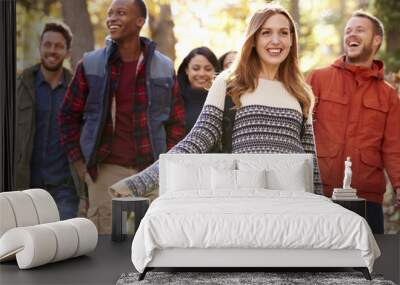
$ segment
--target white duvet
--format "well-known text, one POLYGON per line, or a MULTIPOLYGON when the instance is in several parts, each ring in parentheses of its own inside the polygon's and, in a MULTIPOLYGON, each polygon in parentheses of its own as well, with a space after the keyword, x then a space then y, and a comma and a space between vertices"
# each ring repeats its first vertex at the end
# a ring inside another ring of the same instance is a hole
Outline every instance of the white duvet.
POLYGON ((152 259, 154 250, 169 248, 269 248, 278 249, 282 248, 297 249, 359 249, 366 265, 371 272, 375 258, 380 257, 380 251, 365 219, 354 213, 332 202, 326 197, 304 192, 288 191, 276 191, 257 189, 250 189, 230 192, 208 193, 195 191, 175 192, 165 194, 154 201, 142 221, 134 238, 132 246, 132 261, 136 269, 141 273, 152 259))

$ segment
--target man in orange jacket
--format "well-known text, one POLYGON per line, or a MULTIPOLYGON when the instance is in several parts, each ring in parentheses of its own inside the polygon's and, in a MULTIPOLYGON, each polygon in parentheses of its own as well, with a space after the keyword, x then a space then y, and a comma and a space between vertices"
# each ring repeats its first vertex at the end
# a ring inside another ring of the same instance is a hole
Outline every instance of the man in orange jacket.
POLYGON ((312 72, 308 79, 316 97, 315 116, 314 126, 319 166, 325 195, 331 196, 334 187, 341 188, 344 174, 344 162, 347 156, 351 157, 353 174, 352 187, 357 189, 358 196, 367 199, 367 220, 374 233, 383 233, 383 220, 382 203, 386 185, 383 170, 385 168, 396 193, 396 206, 400 207, 400 101, 395 89, 384 81, 383 62, 373 59, 379 49, 383 39, 383 25, 376 17, 361 11, 356 11, 346 24, 344 38, 344 47, 345 55, 334 62, 331 66, 312 72))

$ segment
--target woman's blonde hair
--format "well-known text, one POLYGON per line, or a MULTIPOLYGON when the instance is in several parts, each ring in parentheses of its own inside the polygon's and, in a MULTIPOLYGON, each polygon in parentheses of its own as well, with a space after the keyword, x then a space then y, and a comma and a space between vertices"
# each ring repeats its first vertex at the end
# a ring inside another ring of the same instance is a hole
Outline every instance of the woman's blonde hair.
POLYGON ((296 29, 293 20, 287 11, 281 6, 273 4, 267 4, 267 7, 256 12, 252 17, 246 33, 245 41, 236 60, 233 64, 231 71, 227 81, 227 95, 231 96, 236 108, 240 107, 240 96, 247 92, 251 92, 256 89, 261 69, 260 59, 255 48, 256 38, 266 20, 277 13, 283 15, 288 19, 290 27, 290 32, 292 39, 292 44, 287 58, 280 64, 277 75, 277 79, 282 82, 288 92, 298 100, 302 108, 303 116, 307 118, 311 106, 311 102, 313 95, 311 90, 305 81, 300 69, 298 59, 298 39, 296 29))

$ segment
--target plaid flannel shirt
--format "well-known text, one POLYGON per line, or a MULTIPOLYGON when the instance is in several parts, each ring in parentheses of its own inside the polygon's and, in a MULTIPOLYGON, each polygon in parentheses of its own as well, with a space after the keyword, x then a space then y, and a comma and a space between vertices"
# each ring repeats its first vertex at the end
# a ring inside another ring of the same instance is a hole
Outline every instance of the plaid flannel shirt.
MULTIPOLYGON (((82 120, 85 104, 89 91, 82 60, 78 64, 72 80, 67 90, 59 116, 59 120, 61 135, 61 141, 71 162, 84 159, 80 147, 80 135, 82 120)), ((137 75, 135 89, 135 103, 140 103, 134 109, 133 122, 135 135, 133 139, 136 145, 136 159, 134 167, 140 170, 145 168, 154 162, 149 135, 147 110, 148 98, 146 92, 145 63, 141 61, 137 69, 137 75)), ((170 117, 165 125, 167 136, 167 149, 171 148, 184 137, 185 133, 184 122, 184 108, 183 101, 179 94, 178 83, 175 78, 172 97, 173 96, 170 117)), ((107 116, 106 123, 103 130, 99 145, 96 151, 96 162, 99 163, 107 157, 110 153, 114 130, 110 103, 107 116)), ((119 80, 120 59, 117 57, 111 61, 111 91, 109 95, 113 97, 119 80)), ((92 167, 87 170, 94 180, 97 176, 97 167, 92 167)))

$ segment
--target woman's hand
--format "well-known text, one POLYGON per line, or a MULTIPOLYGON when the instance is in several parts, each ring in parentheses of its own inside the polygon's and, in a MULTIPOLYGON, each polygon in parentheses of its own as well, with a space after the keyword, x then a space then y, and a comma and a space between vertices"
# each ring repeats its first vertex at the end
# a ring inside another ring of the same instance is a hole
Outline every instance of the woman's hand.
POLYGON ((110 193, 112 197, 117 198, 127 197, 131 197, 134 195, 125 193, 120 193, 115 190, 111 188, 109 190, 109 194, 110 193))
POLYGON ((133 197, 136 195, 133 195, 132 191, 131 191, 126 183, 126 180, 132 178, 130 177, 126 178, 125 178, 110 186, 108 190, 110 195, 114 198, 129 197, 133 197))

